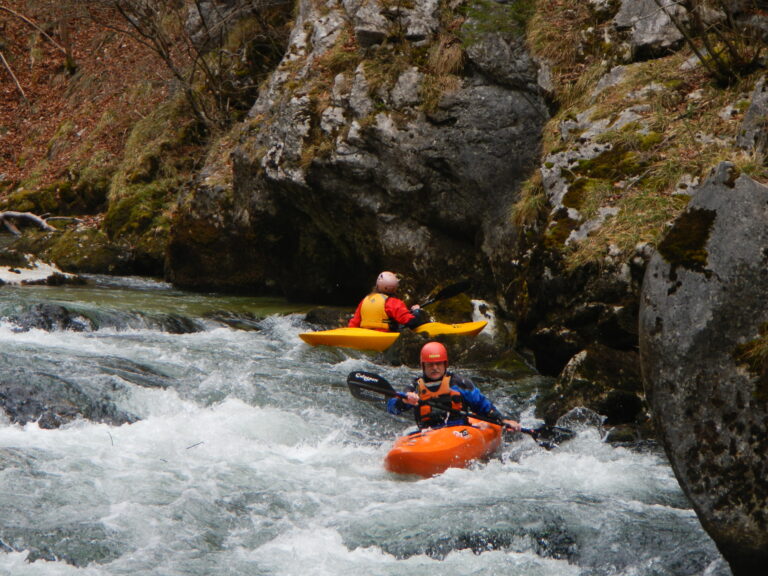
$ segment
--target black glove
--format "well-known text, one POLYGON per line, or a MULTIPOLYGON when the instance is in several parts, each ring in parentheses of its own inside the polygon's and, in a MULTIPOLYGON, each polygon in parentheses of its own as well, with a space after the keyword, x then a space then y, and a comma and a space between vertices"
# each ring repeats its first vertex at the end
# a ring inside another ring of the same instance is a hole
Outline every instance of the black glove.
POLYGON ((495 409, 492 409, 486 416, 487 419, 491 420, 495 423, 501 425, 503 422, 504 418, 502 414, 495 409))
POLYGON ((414 318, 408 321, 405 326, 411 329, 419 326, 427 322, 427 320, 424 316, 422 309, 419 308, 415 310, 411 310, 411 314, 413 314, 414 318))

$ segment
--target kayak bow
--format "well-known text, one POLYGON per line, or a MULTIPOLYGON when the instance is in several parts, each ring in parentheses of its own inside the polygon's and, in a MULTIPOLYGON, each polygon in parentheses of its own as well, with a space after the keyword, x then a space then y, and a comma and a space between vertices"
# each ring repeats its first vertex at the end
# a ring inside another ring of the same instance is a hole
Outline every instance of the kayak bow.
POLYGON ((437 322, 429 322, 416 327, 413 331, 417 333, 424 333, 430 338, 435 336, 444 335, 457 335, 472 336, 476 335, 484 329, 488 321, 477 321, 475 322, 469 322, 453 324, 449 324, 437 322))

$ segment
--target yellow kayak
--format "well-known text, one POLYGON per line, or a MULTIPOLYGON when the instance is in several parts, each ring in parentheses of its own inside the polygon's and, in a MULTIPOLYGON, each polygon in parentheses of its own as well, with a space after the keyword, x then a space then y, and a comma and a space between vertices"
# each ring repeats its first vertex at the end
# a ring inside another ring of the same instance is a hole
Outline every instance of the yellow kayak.
POLYGON ((304 333, 299 334, 300 338, 305 342, 313 346, 322 345, 353 348, 363 350, 383 351, 390 347, 400 335, 398 332, 388 332, 359 328, 344 327, 336 329, 304 333))
MULTIPOLYGON (((312 346, 317 346, 321 345, 352 348, 362 350, 384 351, 396 341, 400 334, 399 332, 388 332, 359 328, 344 327, 335 329, 303 333, 298 334, 301 339, 312 346)), ((415 333, 423 333, 430 337, 441 335, 465 335, 470 336, 478 334, 487 325, 486 321, 449 324, 436 322, 426 323, 414 329, 415 333)))
POLYGON ((472 336, 477 334, 482 331, 487 324, 487 321, 479 321, 475 322, 470 322, 454 324, 449 324, 437 322, 432 322, 423 324, 412 330, 417 333, 424 333, 431 337, 442 335, 461 335, 472 336))

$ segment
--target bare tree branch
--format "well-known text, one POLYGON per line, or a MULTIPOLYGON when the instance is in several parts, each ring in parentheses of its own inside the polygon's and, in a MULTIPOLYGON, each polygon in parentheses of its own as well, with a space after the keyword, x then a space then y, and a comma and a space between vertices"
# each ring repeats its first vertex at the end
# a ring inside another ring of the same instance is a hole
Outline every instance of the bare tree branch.
POLYGON ((4 211, 0 213, 0 222, 13 234, 17 236, 21 235, 20 231, 13 221, 16 220, 26 220, 31 222, 40 228, 47 231, 57 231, 57 229, 51 226, 42 218, 29 212, 4 211))
POLYGON ((67 55, 67 50, 59 44, 34 22, 22 14, 19 13, 4 5, 0 4, 0 10, 3 10, 15 16, 34 28, 45 38, 60 51, 67 55))
POLYGON ((290 17, 291 0, 238 0, 230 2, 205 2, 197 0, 92 0, 86 6, 95 22, 100 20, 93 7, 99 5, 109 7, 121 16, 123 24, 117 24, 113 21, 99 23, 104 26, 125 34, 148 47, 160 58, 181 87, 194 114, 202 126, 214 130, 228 124, 231 119, 230 105, 233 101, 240 107, 252 104, 247 100, 257 91, 260 79, 253 77, 245 67, 253 65, 248 47, 263 34, 269 40, 275 54, 254 52, 256 58, 282 58, 280 37, 287 41, 287 36, 279 26, 264 18, 275 10, 282 11, 286 19, 290 17), (246 18, 254 18, 258 25, 247 32, 250 36, 241 40, 242 46, 236 55, 225 48, 226 36, 237 20, 246 18))
POLYGON ((754 0, 750 3, 745 3, 738 9, 726 0, 654 0, 657 5, 667 16, 682 35, 688 45, 711 76, 720 82, 727 83, 747 73, 758 65, 764 44, 761 39, 761 31, 755 27, 750 27, 743 19, 740 24, 735 17, 736 10, 741 11, 742 15, 759 12, 758 7, 754 0), (669 9, 674 6, 682 7, 686 13, 686 18, 679 17, 675 10, 669 9))
POLYGON ((20 93, 24 101, 27 103, 29 102, 27 97, 23 89, 13 71, 6 59, 2 51, 0 51, 0 59, 3 63, 8 72, 12 78, 15 84, 17 89, 20 93))

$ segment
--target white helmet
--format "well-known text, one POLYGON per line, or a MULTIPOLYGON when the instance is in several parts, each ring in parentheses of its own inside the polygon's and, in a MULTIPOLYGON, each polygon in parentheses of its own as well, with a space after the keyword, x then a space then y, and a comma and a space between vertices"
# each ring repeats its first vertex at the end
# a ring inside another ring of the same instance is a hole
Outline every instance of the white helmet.
POLYGON ((378 277, 376 283, 376 288, 379 292, 387 294, 393 294, 397 291, 399 284, 399 280, 395 274, 388 271, 383 271, 378 277))

